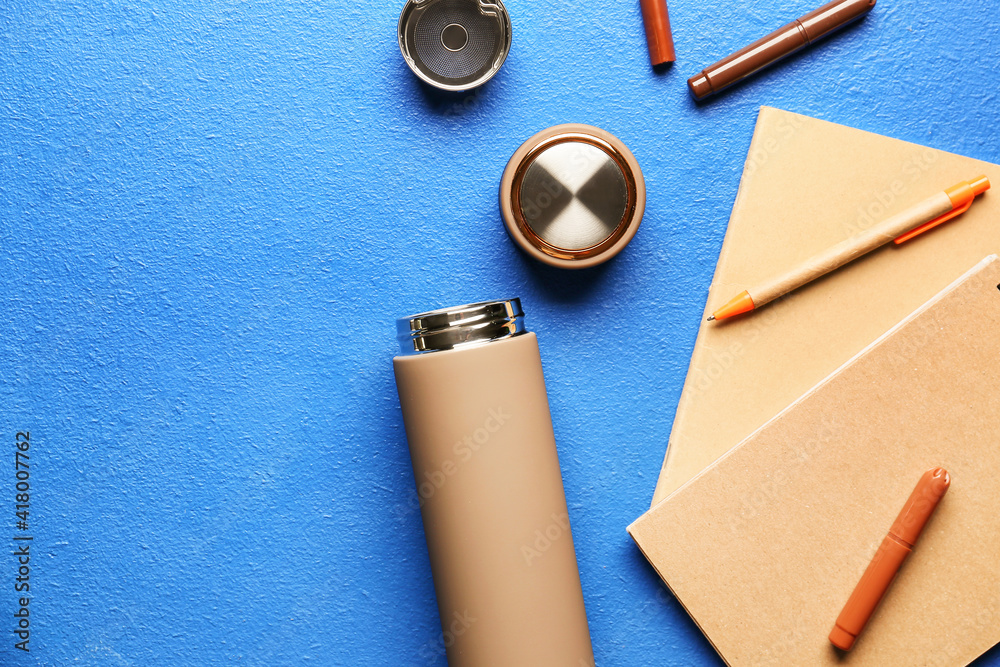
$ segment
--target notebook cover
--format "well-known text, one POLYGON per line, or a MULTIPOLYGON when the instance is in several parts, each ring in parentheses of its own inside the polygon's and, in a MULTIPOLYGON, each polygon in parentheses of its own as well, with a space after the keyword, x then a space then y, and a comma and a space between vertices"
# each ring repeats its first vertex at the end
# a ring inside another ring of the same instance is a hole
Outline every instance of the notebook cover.
POLYGON ((1000 385, 1000 264, 994 255, 978 266, 629 527, 629 533, 728 665, 784 665, 947 666, 967 664, 1000 640, 1000 385), (851 652, 842 655, 826 639, 839 613, 923 471, 943 465, 952 474, 951 486, 889 591, 851 652))
POLYGON ((764 106, 759 117, 706 306, 705 316, 751 285, 782 272, 868 226, 958 182, 986 173, 998 190, 983 194, 966 214, 902 246, 887 246, 748 316, 717 323, 702 323, 677 411, 653 504, 667 496, 987 255, 1000 252, 1000 167, 995 165, 764 106))

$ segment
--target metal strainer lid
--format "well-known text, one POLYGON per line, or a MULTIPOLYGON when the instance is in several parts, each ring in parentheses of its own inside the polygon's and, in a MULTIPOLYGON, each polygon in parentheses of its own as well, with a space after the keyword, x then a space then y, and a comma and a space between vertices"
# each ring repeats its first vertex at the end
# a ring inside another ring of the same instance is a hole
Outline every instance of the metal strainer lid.
POLYGON ((500 69, 510 49, 512 40, 511 23, 507 11, 500 0, 409 0, 401 13, 398 28, 398 38, 401 51, 410 69, 425 82, 440 89, 454 91, 467 90, 485 83, 500 69))
POLYGON ((641 170, 628 148, 613 135, 594 127, 583 125, 560 125, 541 132, 524 143, 510 160, 501 182, 500 203, 505 224, 513 240, 532 256, 546 263, 567 268, 583 268, 606 261, 622 250, 635 234, 644 212, 645 188, 641 170))

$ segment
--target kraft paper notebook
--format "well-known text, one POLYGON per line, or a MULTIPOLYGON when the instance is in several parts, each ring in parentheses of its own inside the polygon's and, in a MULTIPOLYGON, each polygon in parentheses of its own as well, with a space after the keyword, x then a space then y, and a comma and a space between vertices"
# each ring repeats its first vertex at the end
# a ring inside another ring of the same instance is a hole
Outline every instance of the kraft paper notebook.
POLYGON ((1000 263, 994 255, 980 264, 628 528, 633 539, 729 665, 964 666, 1000 640, 1000 291, 1000 263), (923 471, 940 465, 948 469, 953 483, 852 652, 840 655, 827 640, 834 621, 923 471))
POLYGON ((986 174, 995 188, 981 196, 966 214, 903 245, 885 247, 748 316, 724 322, 702 323, 678 407, 653 504, 667 496, 987 255, 1000 252, 1000 167, 995 165, 764 106, 760 113, 706 306, 705 316, 746 288, 782 272, 868 226, 962 180, 986 174))

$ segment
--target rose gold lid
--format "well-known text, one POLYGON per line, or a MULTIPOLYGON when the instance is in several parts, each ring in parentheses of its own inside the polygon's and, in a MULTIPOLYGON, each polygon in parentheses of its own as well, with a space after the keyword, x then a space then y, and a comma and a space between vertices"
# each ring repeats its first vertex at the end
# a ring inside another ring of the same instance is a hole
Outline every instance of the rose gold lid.
POLYGON ((645 206, 645 187, 642 173, 632 153, 619 139, 601 129, 586 125, 568 124, 553 127, 534 135, 517 150, 506 167, 500 186, 500 205, 506 228, 513 240, 528 254, 545 263, 565 268, 585 268, 599 264, 618 254, 632 239, 641 221, 645 206))

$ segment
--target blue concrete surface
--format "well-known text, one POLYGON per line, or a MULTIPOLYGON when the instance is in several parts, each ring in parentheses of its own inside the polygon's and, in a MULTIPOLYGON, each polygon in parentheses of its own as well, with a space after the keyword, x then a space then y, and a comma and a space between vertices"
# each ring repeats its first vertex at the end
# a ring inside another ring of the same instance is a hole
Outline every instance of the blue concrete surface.
MULTIPOLYGON (((14 556, 0 561, 0 663, 7 665, 444 665, 428 560, 391 369, 394 317, 433 307, 517 295, 540 341, 598 665, 720 665, 721 661, 630 542, 624 527, 647 508, 759 106, 767 104, 998 163, 1000 21, 993 0, 950 4, 881 1, 868 19, 704 106, 687 97, 684 80, 706 64, 809 9, 816 0, 768 1, 672 0, 678 63, 659 73, 647 64, 638 4, 510 0, 515 46, 500 75, 474 94, 442 96, 417 83, 397 53, 395 29, 401 2, 25 0, 5 4, 0 24, 0 297, 5 320, 0 351, 0 538, 31 534, 30 654, 14 649, 14 556), (529 134, 563 121, 597 124, 626 141, 644 169, 650 196, 645 220, 630 248, 604 267, 574 274, 540 266, 518 252, 503 232, 495 199, 507 158, 529 134), (30 429, 30 522, 27 532, 13 528, 15 433, 30 429)), ((997 649, 978 665, 1000 665, 997 649)))

